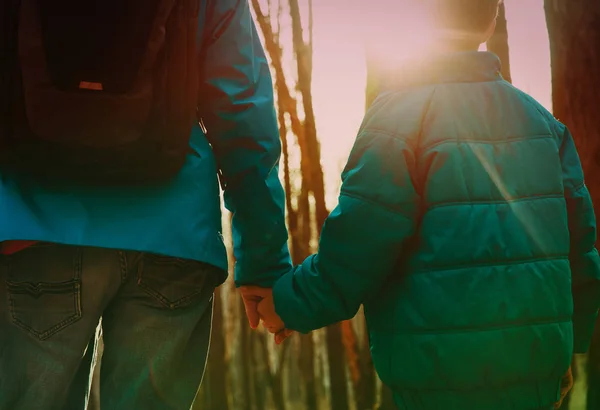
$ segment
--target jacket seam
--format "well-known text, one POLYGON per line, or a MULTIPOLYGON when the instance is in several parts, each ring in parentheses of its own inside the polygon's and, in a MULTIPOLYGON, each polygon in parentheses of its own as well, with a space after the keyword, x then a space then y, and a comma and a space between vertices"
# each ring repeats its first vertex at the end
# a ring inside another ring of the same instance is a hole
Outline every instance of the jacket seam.
POLYGON ((504 383, 487 386, 484 385, 482 386, 467 388, 410 388, 400 387, 397 385, 393 386, 399 391, 414 392, 458 392, 471 391, 492 389, 496 390, 499 389, 503 389, 515 386, 522 387, 523 383, 528 384, 535 384, 537 385, 541 383, 548 382, 556 381, 560 380, 560 377, 550 377, 543 380, 522 380, 517 383, 504 383))
POLYGON ((457 200, 449 202, 439 202, 430 204, 427 209, 429 210, 451 206, 455 206, 470 205, 478 206, 500 204, 506 204, 532 201, 544 199, 564 199, 564 194, 548 194, 546 195, 539 195, 525 196, 512 199, 484 200, 467 200, 461 201, 457 200))
POLYGON ((540 262, 546 262, 560 260, 569 261, 569 255, 556 255, 554 256, 540 257, 536 258, 516 259, 505 261, 494 260, 483 263, 474 263, 464 264, 446 267, 433 268, 411 271, 409 275, 418 275, 441 272, 452 270, 468 269, 469 268, 475 269, 483 267, 496 266, 494 267, 517 265, 540 262))
POLYGON ((393 333, 395 335, 408 335, 406 336, 417 335, 444 334, 454 334, 471 333, 503 330, 507 329, 558 324, 572 322, 572 316, 567 317, 560 317, 552 319, 533 321, 519 321, 507 324, 485 325, 474 327, 435 328, 437 329, 419 330, 384 328, 372 329, 376 332, 384 331, 393 333))
POLYGON ((363 136, 368 134, 372 136, 380 136, 387 137, 394 140, 398 140, 407 144, 411 150, 414 150, 410 142, 406 137, 399 133, 396 133, 388 130, 372 127, 374 128, 366 128, 360 131, 359 136, 363 136))
POLYGON ((393 214, 398 216, 402 216, 410 220, 412 220, 414 217, 406 212, 401 210, 397 210, 387 205, 385 205, 377 201, 370 199, 358 194, 353 194, 346 192, 342 191, 339 196, 344 196, 358 200, 379 207, 388 211, 393 214))
MULTIPOLYGON (((400 140, 406 143, 417 157, 417 151, 420 147, 419 141, 421 137, 423 128, 425 121, 427 115, 428 115, 433 98, 436 92, 437 85, 433 87, 430 95, 424 105, 423 113, 422 114, 419 123, 418 135, 416 137, 415 142, 405 136, 401 133, 396 131, 392 131, 376 127, 367 127, 363 129, 360 133, 362 135, 366 133, 377 133, 396 139, 400 140)), ((393 92, 390 94, 393 95, 393 92)))
POLYGON ((520 137, 512 137, 500 140, 489 141, 474 139, 459 139, 458 141, 455 139, 446 139, 432 143, 428 145, 423 148, 425 152, 436 147, 449 143, 461 143, 484 144, 493 145, 508 144, 510 143, 528 140, 548 139, 552 139, 552 134, 533 134, 529 135, 520 137))

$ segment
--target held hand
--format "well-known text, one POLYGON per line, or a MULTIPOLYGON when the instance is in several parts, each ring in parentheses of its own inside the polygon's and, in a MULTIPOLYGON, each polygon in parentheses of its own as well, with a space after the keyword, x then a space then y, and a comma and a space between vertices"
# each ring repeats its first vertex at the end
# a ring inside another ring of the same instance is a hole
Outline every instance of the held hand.
POLYGON ((269 296, 264 298, 258 305, 258 312, 269 332, 274 334, 274 337, 276 344, 280 344, 293 334, 293 331, 285 328, 285 325, 280 317, 276 313, 272 294, 269 296))
POLYGON ((268 296, 272 296, 272 290, 267 288, 263 288, 256 286, 243 286, 239 288, 244 304, 246 314, 252 329, 256 329, 260 322, 260 316, 258 310, 259 302, 268 296))
POLYGON ((265 326, 269 332, 275 334, 281 331, 285 328, 285 325, 281 319, 277 314, 275 310, 274 302, 272 294, 260 300, 257 310, 260 316, 263 321, 265 326))
POLYGON ((284 324, 275 312, 272 294, 272 289, 255 286, 243 286, 239 288, 244 303, 245 309, 251 328, 256 329, 260 323, 261 317, 265 323, 265 327, 272 333, 275 333, 275 340, 276 344, 280 344, 293 334, 293 331, 284 328, 284 324), (259 311, 259 304, 267 298, 266 304, 260 309, 265 311, 267 315, 266 319, 262 317, 259 311))
POLYGON ((282 343, 294 333, 294 331, 289 329, 285 329, 274 335, 275 341, 275 343, 278 345, 282 343))

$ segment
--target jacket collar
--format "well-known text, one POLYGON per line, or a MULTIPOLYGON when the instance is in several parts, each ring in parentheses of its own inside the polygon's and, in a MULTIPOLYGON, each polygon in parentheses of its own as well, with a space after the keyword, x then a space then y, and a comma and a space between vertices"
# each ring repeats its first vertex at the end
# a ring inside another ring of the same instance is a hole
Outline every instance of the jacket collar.
POLYGON ((502 80, 500 60, 495 54, 488 52, 467 51, 433 55, 395 70, 392 74, 390 88, 399 88, 447 83, 485 82, 502 80))

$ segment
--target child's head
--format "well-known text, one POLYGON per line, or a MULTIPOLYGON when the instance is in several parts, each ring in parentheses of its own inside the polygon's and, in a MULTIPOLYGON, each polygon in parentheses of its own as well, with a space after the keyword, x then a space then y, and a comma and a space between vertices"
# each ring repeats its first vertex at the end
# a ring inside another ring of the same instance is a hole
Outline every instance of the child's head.
POLYGON ((436 30, 441 33, 441 40, 458 41, 469 43, 475 48, 487 41, 494 31, 499 6, 502 0, 423 0, 427 7, 427 12, 431 18, 436 30))

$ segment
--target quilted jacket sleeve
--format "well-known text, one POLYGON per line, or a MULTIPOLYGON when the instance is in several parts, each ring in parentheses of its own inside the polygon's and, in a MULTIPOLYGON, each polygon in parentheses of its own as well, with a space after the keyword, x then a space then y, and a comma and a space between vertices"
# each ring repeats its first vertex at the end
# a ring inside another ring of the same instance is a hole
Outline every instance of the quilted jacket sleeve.
POLYGON ((584 353, 588 350, 591 340, 600 305, 600 259, 595 244, 597 238, 596 231, 596 220, 590 195, 586 186, 580 161, 573 139, 568 129, 564 127, 562 144, 560 152, 562 164, 565 199, 567 205, 571 250, 569 259, 572 273, 572 289, 574 304, 573 324, 574 328, 574 347, 575 353, 584 353))
POLYGON ((309 257, 299 266, 282 277, 274 286, 274 298, 276 310, 288 328, 303 332, 308 332, 354 316, 362 303, 382 287, 387 276, 393 272, 401 248, 405 240, 414 233, 419 200, 411 176, 415 166, 414 152, 407 142, 404 135, 394 135, 366 127, 360 132, 342 176, 342 185, 338 204, 326 221, 322 231, 318 254, 309 257))
POLYGON ((232 213, 234 253, 236 259, 235 280, 237 285, 254 285, 270 287, 281 274, 292 269, 287 243, 288 236, 285 221, 285 195, 278 176, 278 168, 281 151, 278 127, 274 108, 273 87, 268 63, 255 26, 247 0, 213 0, 207 2, 206 16, 201 54, 201 67, 199 94, 199 111, 207 129, 209 139, 215 153, 225 194, 225 205, 232 213))

